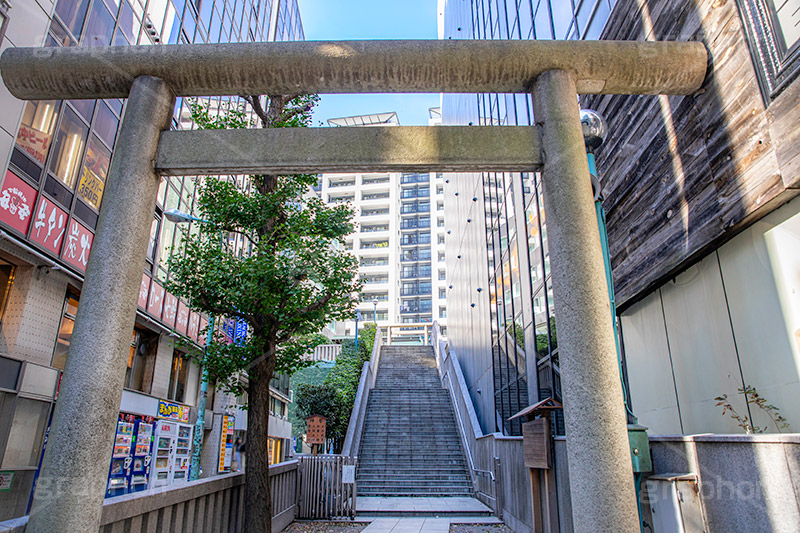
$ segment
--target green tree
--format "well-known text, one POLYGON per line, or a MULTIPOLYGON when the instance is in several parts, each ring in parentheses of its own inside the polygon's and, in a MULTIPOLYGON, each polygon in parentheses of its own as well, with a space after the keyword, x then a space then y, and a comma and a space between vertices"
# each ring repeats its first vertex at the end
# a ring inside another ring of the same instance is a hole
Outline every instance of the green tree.
MULTIPOLYGON (((355 305, 353 294, 359 291, 355 259, 336 244, 353 231, 352 210, 346 206, 328 206, 309 191, 316 181, 315 175, 255 175, 243 180, 206 177, 199 188, 199 213, 206 222, 197 231, 185 232, 179 250, 169 258, 170 278, 168 289, 191 303, 193 309, 215 316, 242 319, 248 323, 248 339, 241 345, 229 345, 217 337, 212 341, 200 361, 209 379, 226 385, 229 391, 241 392, 238 377, 245 372, 248 378, 248 466, 245 491, 245 530, 251 532, 271 532, 271 499, 268 464, 269 383, 275 372, 288 373, 303 365, 301 356, 309 351, 318 339, 308 335, 319 331, 333 319, 343 318, 355 305), (248 250, 236 254, 231 243, 244 240, 248 250)), ((263 128, 309 126, 310 112, 318 96, 245 96, 263 128)), ((243 128, 250 126, 244 108, 232 108, 216 116, 196 102, 192 107, 193 118, 199 127, 208 129, 243 128)))

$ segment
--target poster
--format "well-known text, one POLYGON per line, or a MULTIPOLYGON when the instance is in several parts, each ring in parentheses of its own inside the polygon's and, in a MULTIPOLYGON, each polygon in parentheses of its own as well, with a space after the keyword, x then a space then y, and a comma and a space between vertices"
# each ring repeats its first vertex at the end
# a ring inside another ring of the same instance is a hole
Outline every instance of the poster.
POLYGON ((234 450, 233 449, 233 434, 235 422, 235 417, 223 414, 222 422, 218 468, 218 472, 224 472, 230 470, 234 450))
POLYGON ((159 400, 158 407, 158 417, 169 419, 181 422, 188 423, 190 414, 190 407, 176 403, 159 400))

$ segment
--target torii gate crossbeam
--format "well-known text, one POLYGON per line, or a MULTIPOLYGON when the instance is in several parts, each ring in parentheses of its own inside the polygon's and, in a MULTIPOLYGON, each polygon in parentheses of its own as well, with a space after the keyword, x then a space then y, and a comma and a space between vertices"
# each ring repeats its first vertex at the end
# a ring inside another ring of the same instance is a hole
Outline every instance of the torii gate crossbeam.
POLYGON ((110 171, 50 436, 29 524, 33 531, 96 531, 99 523, 114 430, 141 273, 161 172, 178 175, 197 170, 241 172, 262 168, 246 164, 242 155, 267 138, 280 152, 273 161, 259 161, 270 168, 323 170, 322 158, 299 146, 300 139, 320 148, 335 135, 347 136, 351 148, 336 157, 337 169, 398 170, 404 164, 430 170, 481 170, 498 163, 492 170, 520 170, 526 166, 542 169, 559 337, 571 498, 575 531, 636 532, 639 527, 613 331, 609 320, 604 268, 577 103, 578 93, 631 94, 689 94, 701 88, 708 59, 702 43, 547 41, 358 41, 190 45, 142 47, 7 49, 0 58, 2 77, 11 94, 24 99, 129 97, 110 171), (432 134, 408 129, 379 133, 384 142, 406 138, 403 149, 364 150, 365 133, 339 128, 340 134, 322 130, 266 132, 208 133, 167 132, 176 96, 260 94, 399 92, 526 92, 533 90, 536 126, 527 132, 500 126, 495 133, 451 128, 432 134), (220 152, 201 161, 179 156, 176 152, 191 137, 213 144, 215 138, 242 141, 239 155, 220 152), (480 145, 469 155, 454 137, 460 133, 480 145), (296 149, 305 159, 285 153, 296 149), (510 151, 528 151, 518 157, 510 151))

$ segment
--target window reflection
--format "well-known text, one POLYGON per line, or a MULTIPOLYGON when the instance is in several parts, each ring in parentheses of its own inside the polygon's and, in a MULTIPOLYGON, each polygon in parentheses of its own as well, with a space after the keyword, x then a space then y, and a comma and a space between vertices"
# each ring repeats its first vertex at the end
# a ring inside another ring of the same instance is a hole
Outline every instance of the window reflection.
POLYGON ((50 163, 50 169, 61 182, 71 189, 74 188, 88 129, 71 109, 66 108, 58 133, 55 144, 55 154, 50 163))
POLYGON ((100 0, 94 0, 82 41, 83 46, 87 46, 91 47, 98 46, 105 46, 110 44, 115 21, 114 18, 105 6, 100 0))
POLYGON ((61 19, 73 35, 79 35, 86 16, 89 0, 58 0, 55 12, 61 19))
POLYGON ((95 135, 92 135, 88 148, 77 192, 79 196, 95 208, 99 210, 104 188, 104 184, 107 176, 111 155, 111 151, 103 145, 95 135))
POLYGON ((44 165, 51 143, 58 114, 59 101, 28 101, 26 105, 17 137, 17 144, 41 164, 44 165))

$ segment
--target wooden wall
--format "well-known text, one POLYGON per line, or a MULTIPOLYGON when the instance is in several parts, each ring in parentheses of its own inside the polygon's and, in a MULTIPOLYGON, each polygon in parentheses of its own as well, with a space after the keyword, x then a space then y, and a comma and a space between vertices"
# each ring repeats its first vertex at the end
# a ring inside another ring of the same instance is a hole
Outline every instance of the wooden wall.
POLYGON ((603 186, 609 229, 609 238, 618 304, 624 309, 770 211, 800 193, 800 79, 794 83, 766 108, 761 93, 735 0, 618 0, 602 38, 625 40, 698 40, 705 43, 710 52, 710 69, 702 89, 693 95, 677 97, 639 96, 582 96, 581 105, 602 113, 609 122, 609 136, 598 154, 598 169, 603 186))

